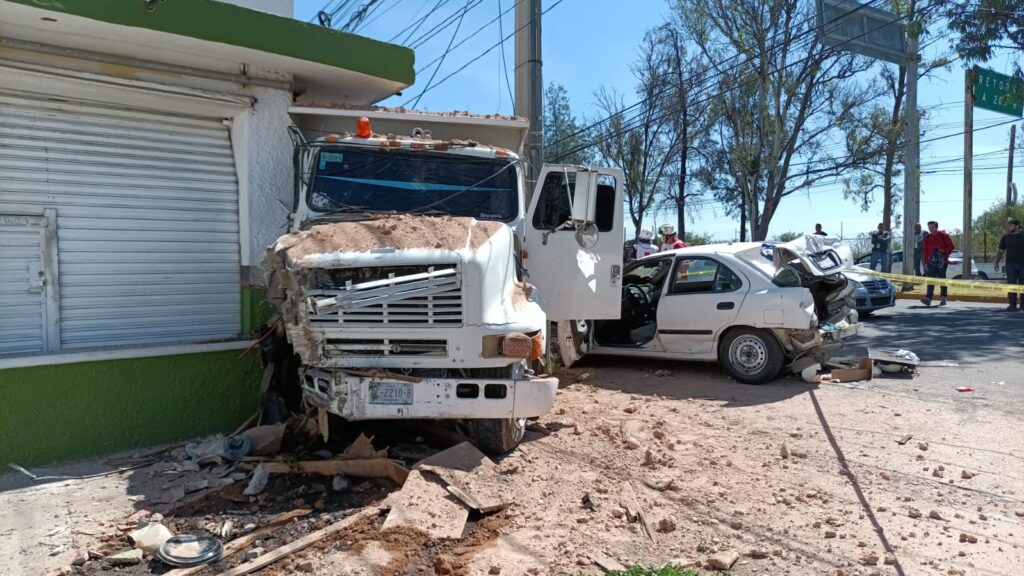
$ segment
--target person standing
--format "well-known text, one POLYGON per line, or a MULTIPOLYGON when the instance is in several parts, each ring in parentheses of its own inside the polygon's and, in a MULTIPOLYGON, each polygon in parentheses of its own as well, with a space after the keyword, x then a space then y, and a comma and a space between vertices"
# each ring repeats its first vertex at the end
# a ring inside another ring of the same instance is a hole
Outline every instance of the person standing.
MULTIPOLYGON (((947 271, 949 256, 955 249, 952 239, 946 232, 938 229, 938 223, 930 220, 927 224, 929 232, 923 241, 924 259, 926 268, 925 277, 945 279, 947 271)), ((927 306, 931 306, 935 285, 929 284, 926 291, 926 296, 920 301, 927 306)), ((940 306, 945 306, 947 303, 948 287, 943 285, 940 292, 940 306)))
POLYGON ((923 231, 920 223, 915 223, 914 227, 915 241, 914 264, 914 271, 916 276, 924 276, 924 242, 929 232, 923 231))
POLYGON ((688 247, 685 242, 678 238, 674 226, 667 224, 660 227, 659 229, 664 239, 660 249, 661 252, 688 247))
POLYGON ((660 250, 653 243, 653 233, 649 230, 645 229, 641 231, 635 244, 634 259, 639 259, 656 253, 660 250))
MULTIPOLYGON (((1006 227, 1007 233, 1001 238, 994 263, 994 269, 998 272, 1004 255, 1006 256, 1005 270, 1008 285, 1019 285, 1024 284, 1024 234, 1021 229, 1021 221, 1016 218, 1007 222, 1006 227)), ((1024 302, 1021 302, 1021 308, 1018 308, 1018 292, 1008 292, 1008 311, 1015 311, 1024 308, 1024 302)))
POLYGON ((816 224, 815 225, 815 230, 814 234, 816 235, 823 236, 828 236, 827 232, 823 231, 822 224, 818 223, 816 224))
POLYGON ((870 257, 870 270, 876 270, 876 264, 880 264, 882 272, 888 273, 890 271, 889 266, 889 251, 891 236, 884 223, 879 223, 876 230, 870 234, 872 246, 870 257))

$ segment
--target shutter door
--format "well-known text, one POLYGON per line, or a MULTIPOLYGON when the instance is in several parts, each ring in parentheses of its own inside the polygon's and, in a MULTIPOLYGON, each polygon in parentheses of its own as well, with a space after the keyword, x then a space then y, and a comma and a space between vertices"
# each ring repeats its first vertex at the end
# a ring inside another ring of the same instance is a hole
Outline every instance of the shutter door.
POLYGON ((47 348, 46 319, 46 293, 42 282, 43 278, 44 229, 46 225, 45 217, 14 214, 0 214, 0 308, 3 312, 0 316, 0 355, 35 353, 44 352, 47 348))
POLYGON ((41 213, 44 208, 57 208, 60 299, 60 346, 63 350, 108 346, 201 341, 238 336, 240 329, 240 281, 238 200, 237 181, 228 129, 220 119, 196 118, 90 103, 26 98, 0 92, 0 204, 7 210, 41 213))

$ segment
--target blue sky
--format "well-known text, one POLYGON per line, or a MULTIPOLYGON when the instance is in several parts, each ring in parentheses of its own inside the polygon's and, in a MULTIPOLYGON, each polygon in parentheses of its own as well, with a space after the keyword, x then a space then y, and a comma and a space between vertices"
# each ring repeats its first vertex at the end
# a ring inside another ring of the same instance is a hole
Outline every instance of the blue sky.
MULTIPOLYGON (((593 95, 602 85, 629 95, 635 82, 630 70, 644 32, 660 24, 669 9, 663 0, 628 2, 605 0, 545 0, 542 5, 549 10, 543 21, 543 73, 545 83, 558 82, 567 88, 577 117, 599 117, 593 95)), ((496 21, 471 38, 463 40, 499 15, 499 0, 486 0, 467 12, 454 42, 461 45, 446 56, 431 87, 418 102, 417 108, 428 110, 464 110, 480 113, 512 113, 512 108, 499 48, 483 54, 497 44, 500 37, 496 21), (438 82, 480 55, 484 55, 442 84, 438 82)), ((787 231, 812 231, 815 222, 821 222, 829 233, 850 236, 872 230, 881 219, 881 204, 876 202, 868 212, 862 212, 854 201, 843 200, 840 184, 824 184, 784 199, 771 225, 771 235, 787 231)), ((944 229, 960 229, 963 217, 962 135, 926 143, 922 148, 922 221, 937 220, 944 229)), ((919 85, 919 104, 929 110, 924 140, 963 131, 964 71, 959 61, 948 71, 941 71, 919 85)), ((973 210, 976 215, 1004 197, 1009 125, 974 132, 975 169, 973 210)), ((439 2, 423 0, 381 0, 382 4, 356 33, 387 41, 428 12, 439 2)), ((436 66, 425 66, 444 52, 455 31, 454 24, 416 47, 417 82, 400 96, 390 98, 380 104, 403 105, 422 91, 436 66)), ((711 233, 718 239, 731 239, 737 235, 738 223, 710 205, 691 215, 691 230, 711 233)), ((413 35, 413 40, 466 5, 463 0, 449 0, 413 35)), ((295 0, 295 18, 310 21, 327 0, 295 0)), ((976 108, 974 114, 975 129, 1007 121, 1012 118, 976 108)), ((1015 179, 1024 190, 1024 154, 1015 159, 1015 179)), ((513 41, 504 44, 509 80, 513 81, 513 41)), ((504 35, 512 33, 514 23, 511 9, 501 21, 504 35)), ((1002 73, 1010 72, 1009 62, 1004 57, 987 65, 1002 73)), ((941 40, 925 52, 926 59, 948 43, 941 40)), ((656 214, 658 223, 674 221, 674 214, 656 214)), ((514 0, 500 0, 501 10, 510 9, 514 0)), ((932 30, 933 35, 944 34, 946 30, 932 30)), ((408 31, 397 40, 405 41, 408 31)))

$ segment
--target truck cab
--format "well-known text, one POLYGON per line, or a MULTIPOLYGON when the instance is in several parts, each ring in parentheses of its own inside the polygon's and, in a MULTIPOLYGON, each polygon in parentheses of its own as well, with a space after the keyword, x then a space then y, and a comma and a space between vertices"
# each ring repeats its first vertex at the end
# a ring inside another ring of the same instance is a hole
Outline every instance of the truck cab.
POLYGON ((529 205, 522 159, 513 150, 462 139, 434 139, 430 132, 414 126, 406 136, 375 133, 366 117, 357 119, 353 133, 331 134, 297 145, 297 186, 289 231, 270 247, 263 264, 268 280, 267 298, 279 311, 289 341, 301 360, 300 377, 304 402, 320 411, 351 420, 437 419, 464 421, 480 448, 496 453, 511 450, 522 438, 526 420, 550 411, 559 383, 545 372, 550 324, 575 318, 618 317, 622 262, 622 174, 616 169, 544 165, 529 205))

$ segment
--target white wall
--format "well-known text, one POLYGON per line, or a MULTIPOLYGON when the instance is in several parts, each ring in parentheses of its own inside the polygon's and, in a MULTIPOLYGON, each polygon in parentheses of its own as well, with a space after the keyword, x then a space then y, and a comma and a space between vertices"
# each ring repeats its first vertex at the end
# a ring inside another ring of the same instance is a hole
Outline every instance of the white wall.
POLYGON ((293 18, 293 0, 219 0, 219 1, 240 6, 247 8, 288 18, 293 18))
POLYGON ((240 231, 243 272, 242 280, 250 285, 262 286, 264 277, 260 266, 267 247, 287 231, 287 218, 293 202, 292 146, 288 131, 292 121, 287 111, 292 99, 288 92, 267 88, 255 88, 250 92, 258 99, 253 109, 234 118, 232 131, 240 186, 240 214, 244 215, 240 231))

